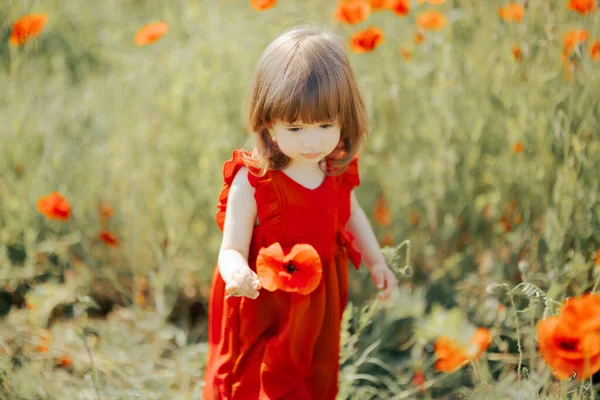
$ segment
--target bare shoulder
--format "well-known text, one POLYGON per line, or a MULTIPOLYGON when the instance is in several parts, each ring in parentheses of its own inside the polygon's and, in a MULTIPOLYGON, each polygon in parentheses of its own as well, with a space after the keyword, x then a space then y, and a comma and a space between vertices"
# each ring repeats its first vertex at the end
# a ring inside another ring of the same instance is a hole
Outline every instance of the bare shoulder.
POLYGON ((232 189, 234 188, 242 193, 247 193, 254 194, 254 188, 250 184, 248 178, 249 171, 247 167, 242 167, 236 174, 232 182, 232 189))
POLYGON ((241 168, 236 174, 232 182, 227 202, 227 210, 224 221, 223 238, 221 246, 221 250, 226 249, 234 249, 247 258, 249 245, 251 240, 253 228, 256 219, 257 207, 254 198, 254 189, 250 184, 248 180, 248 168, 241 168))

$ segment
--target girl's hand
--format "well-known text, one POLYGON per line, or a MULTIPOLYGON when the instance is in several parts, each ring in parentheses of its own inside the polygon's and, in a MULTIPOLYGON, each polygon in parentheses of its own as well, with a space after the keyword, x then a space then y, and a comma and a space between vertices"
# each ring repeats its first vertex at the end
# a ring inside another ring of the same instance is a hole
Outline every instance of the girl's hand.
POLYGON ((397 289, 398 283, 394 273, 391 270, 385 263, 380 263, 372 266, 371 270, 370 268, 371 277, 376 286, 380 291, 379 297, 382 301, 386 299, 397 289))
POLYGON ((259 295, 258 289, 259 291, 262 286, 256 273, 250 269, 247 265, 239 265, 239 264, 226 273, 221 273, 226 284, 225 289, 227 293, 227 297, 234 296, 244 296, 255 300, 259 295))

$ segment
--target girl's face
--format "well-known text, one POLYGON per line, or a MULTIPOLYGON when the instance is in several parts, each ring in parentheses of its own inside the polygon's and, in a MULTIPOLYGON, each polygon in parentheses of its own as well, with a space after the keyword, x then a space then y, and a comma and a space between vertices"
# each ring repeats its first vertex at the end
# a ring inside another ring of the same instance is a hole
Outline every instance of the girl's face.
POLYGON ((338 121, 322 122, 311 124, 305 124, 301 121, 297 121, 290 123, 279 121, 273 125, 274 138, 280 150, 295 162, 317 164, 334 150, 339 143, 341 130, 338 121))

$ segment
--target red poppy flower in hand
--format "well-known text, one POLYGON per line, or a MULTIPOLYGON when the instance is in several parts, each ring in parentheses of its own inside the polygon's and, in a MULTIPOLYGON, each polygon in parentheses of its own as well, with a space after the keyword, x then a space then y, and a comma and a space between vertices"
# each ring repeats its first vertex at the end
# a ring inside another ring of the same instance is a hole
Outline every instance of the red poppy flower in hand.
POLYGON ((320 282, 322 274, 322 267, 319 255, 313 247, 307 244, 298 244, 293 247, 290 252, 286 255, 278 242, 277 242, 266 248, 262 248, 257 256, 256 269, 263 288, 272 291, 279 289, 288 292, 295 292, 302 295, 308 295, 317 288, 320 282))

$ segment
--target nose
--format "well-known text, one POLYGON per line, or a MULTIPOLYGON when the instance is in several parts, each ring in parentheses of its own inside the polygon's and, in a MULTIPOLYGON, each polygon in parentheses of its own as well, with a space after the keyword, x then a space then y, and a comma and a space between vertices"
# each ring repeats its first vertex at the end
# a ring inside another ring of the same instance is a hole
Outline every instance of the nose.
POLYGON ((320 136, 321 136, 319 132, 315 130, 307 130, 309 131, 305 131, 303 135, 301 135, 302 139, 302 143, 305 148, 313 150, 317 148, 320 142, 320 136))

